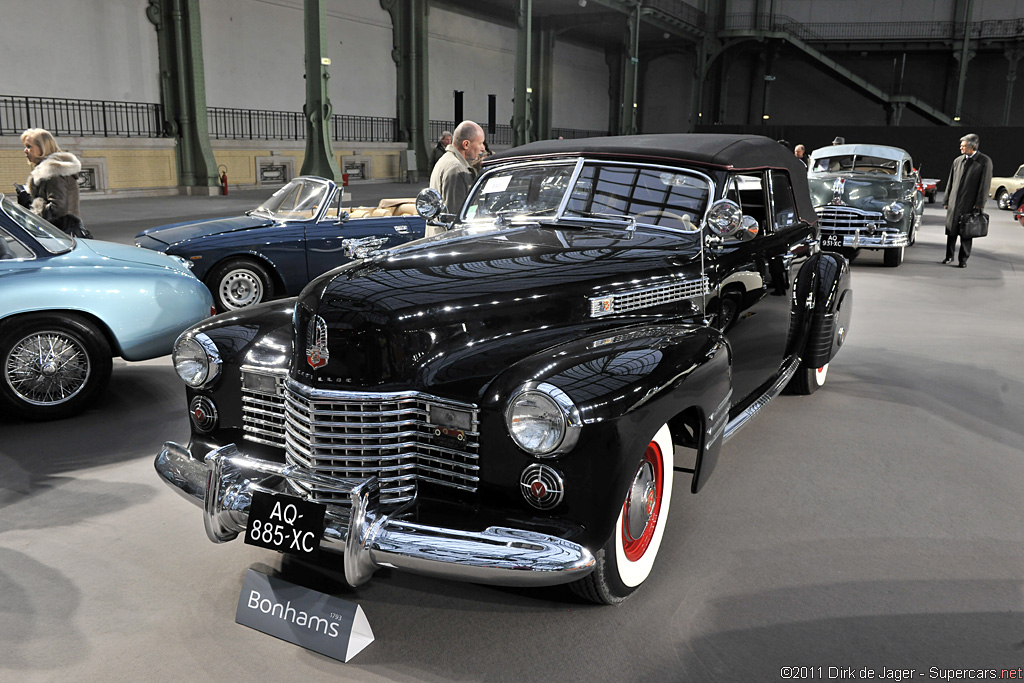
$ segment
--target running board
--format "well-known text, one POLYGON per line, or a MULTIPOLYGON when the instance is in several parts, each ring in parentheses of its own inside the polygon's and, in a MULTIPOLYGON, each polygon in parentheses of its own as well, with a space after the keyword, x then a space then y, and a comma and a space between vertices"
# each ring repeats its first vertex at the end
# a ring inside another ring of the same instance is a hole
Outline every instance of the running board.
POLYGON ((779 376, 769 387, 764 394, 757 399, 749 406, 726 425, 723 437, 723 443, 727 441, 733 436, 752 418, 773 399, 778 396, 792 378, 799 366, 800 361, 799 357, 794 357, 783 369, 779 376))

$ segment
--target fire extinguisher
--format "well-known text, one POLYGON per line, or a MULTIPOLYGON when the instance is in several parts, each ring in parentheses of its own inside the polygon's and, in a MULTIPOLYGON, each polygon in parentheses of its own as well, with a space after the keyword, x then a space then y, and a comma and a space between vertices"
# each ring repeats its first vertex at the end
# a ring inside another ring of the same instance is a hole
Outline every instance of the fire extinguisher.
POLYGON ((221 191, 222 195, 228 195, 228 180, 226 172, 227 168, 223 165, 219 168, 222 169, 221 176, 220 174, 221 191))

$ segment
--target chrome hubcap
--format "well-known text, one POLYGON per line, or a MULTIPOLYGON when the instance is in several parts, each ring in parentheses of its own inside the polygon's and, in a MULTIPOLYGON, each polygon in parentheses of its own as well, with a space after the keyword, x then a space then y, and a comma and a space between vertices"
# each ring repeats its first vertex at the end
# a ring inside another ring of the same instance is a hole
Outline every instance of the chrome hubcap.
POLYGON ((657 498, 653 466, 649 463, 644 463, 638 470, 634 478, 626 508, 626 526, 629 537, 636 540, 641 537, 653 513, 657 498))
POLYGON ((226 308, 235 309, 259 303, 263 297, 263 290, 262 283, 259 278, 249 271, 233 271, 223 278, 220 287, 221 300, 226 308))
POLYGON ((12 391, 25 402, 35 405, 55 405, 68 401, 80 392, 88 380, 91 368, 85 349, 74 339, 60 333, 50 331, 37 333, 23 339, 14 346, 7 358, 4 368, 5 381, 12 391))

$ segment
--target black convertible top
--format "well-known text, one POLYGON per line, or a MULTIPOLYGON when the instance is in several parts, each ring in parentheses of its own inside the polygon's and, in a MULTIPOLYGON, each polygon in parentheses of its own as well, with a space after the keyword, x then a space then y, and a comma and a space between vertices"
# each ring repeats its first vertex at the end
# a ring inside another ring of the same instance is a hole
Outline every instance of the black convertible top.
POLYGON ((793 187, 800 217, 812 222, 816 219, 807 184, 807 169, 789 149, 765 136, 725 134, 698 134, 656 134, 598 137, 564 140, 548 140, 531 143, 496 154, 486 159, 485 166, 517 159, 582 156, 621 160, 677 163, 681 162, 724 170, 782 169, 788 171, 793 187))

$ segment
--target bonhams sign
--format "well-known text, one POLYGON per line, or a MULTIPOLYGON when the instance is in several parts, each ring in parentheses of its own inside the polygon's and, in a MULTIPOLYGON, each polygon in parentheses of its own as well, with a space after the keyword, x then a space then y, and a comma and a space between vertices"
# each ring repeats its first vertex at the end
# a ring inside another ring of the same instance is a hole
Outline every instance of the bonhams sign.
POLYGON ((250 570, 245 577, 236 612, 236 622, 324 655, 346 662, 372 642, 374 637, 364 613, 359 605, 250 570))

